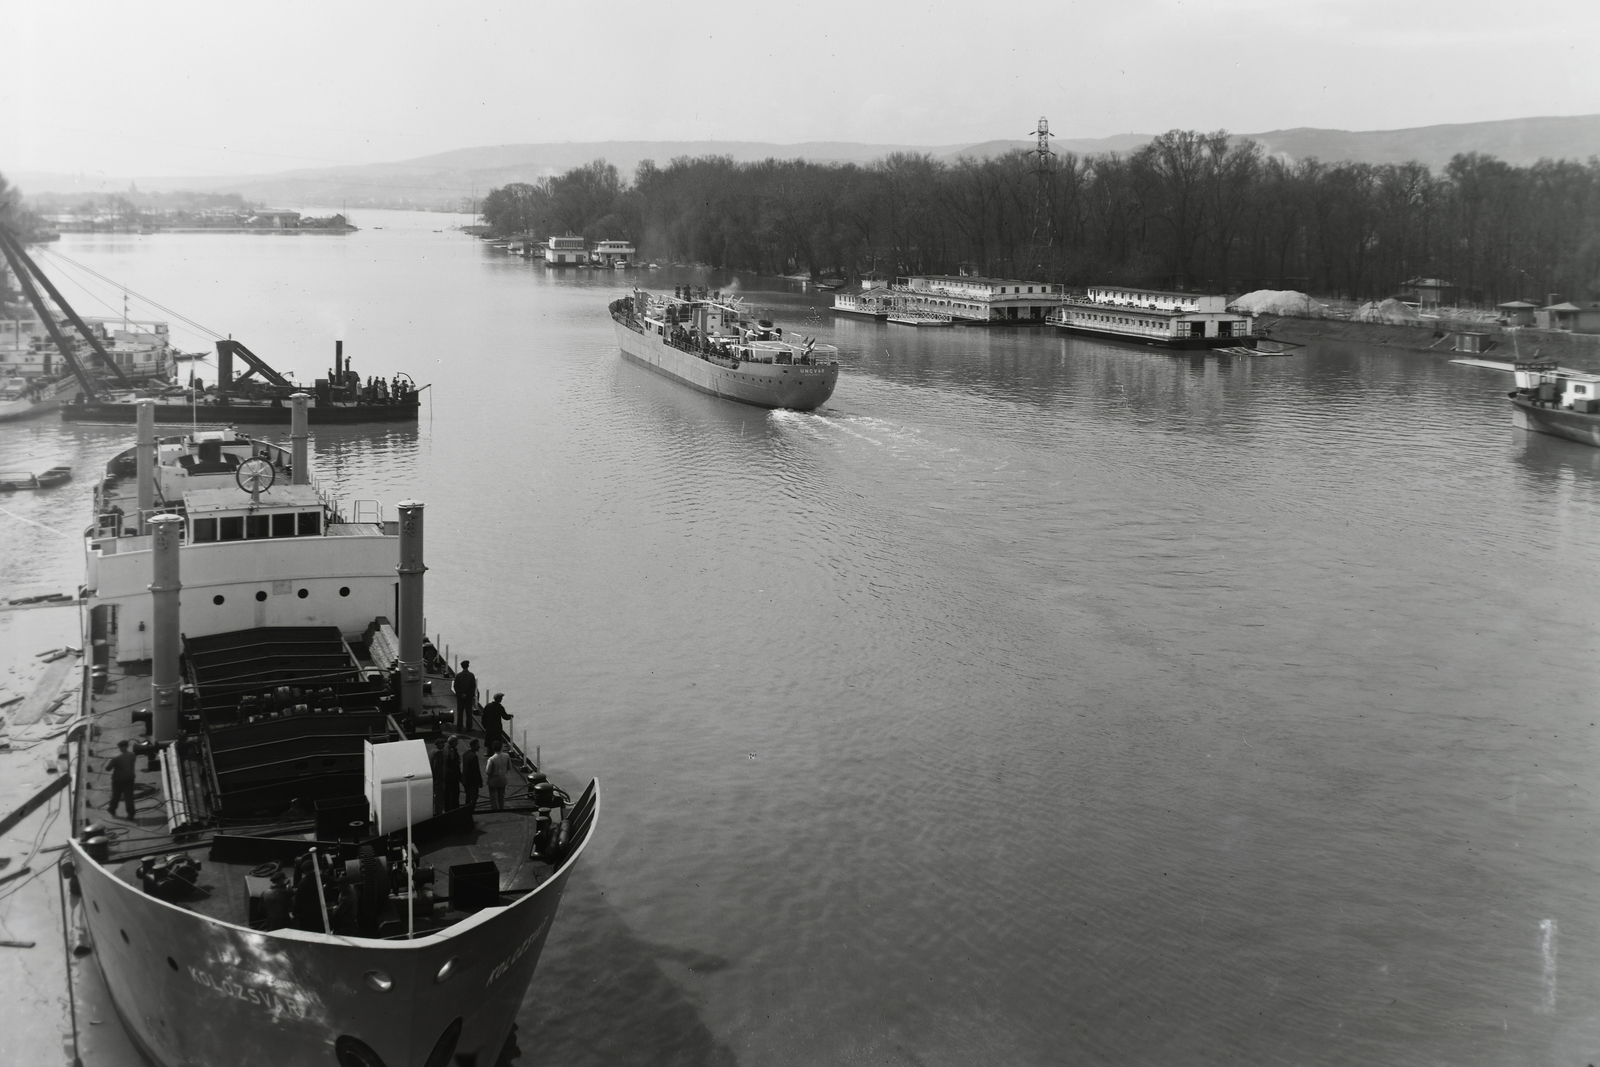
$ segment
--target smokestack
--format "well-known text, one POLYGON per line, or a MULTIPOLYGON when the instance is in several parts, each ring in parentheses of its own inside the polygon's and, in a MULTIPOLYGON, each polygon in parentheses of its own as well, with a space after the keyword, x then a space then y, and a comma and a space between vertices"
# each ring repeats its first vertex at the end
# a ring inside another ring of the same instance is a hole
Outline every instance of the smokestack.
POLYGON ((342 381, 343 366, 342 349, 342 340, 336 340, 335 375, 335 385, 342 381))
POLYGON ((292 418, 291 434, 292 446, 292 485, 304 485, 310 483, 310 478, 307 441, 308 435, 308 394, 296 393, 291 396, 292 418))
POLYGON ((154 400, 144 399, 137 402, 136 457, 137 497, 138 517, 137 530, 142 534, 146 532, 149 515, 154 506, 155 439, 155 421, 154 400))
POLYGON ((424 503, 406 500, 399 504, 400 554, 397 570, 400 579, 399 598, 399 662, 401 675, 400 708, 402 715, 421 713, 423 704, 423 643, 424 599, 423 576, 427 568, 423 563, 424 503))
POLYGON ((152 645, 152 718, 153 740, 158 743, 175 741, 179 738, 180 630, 179 603, 180 599, 179 546, 183 519, 175 515, 160 515, 151 519, 153 624, 152 645))
POLYGON ((216 348, 218 353, 217 396, 225 396, 229 392, 233 378, 232 372, 233 368, 232 360, 233 356, 232 340, 231 338, 216 341, 216 348))

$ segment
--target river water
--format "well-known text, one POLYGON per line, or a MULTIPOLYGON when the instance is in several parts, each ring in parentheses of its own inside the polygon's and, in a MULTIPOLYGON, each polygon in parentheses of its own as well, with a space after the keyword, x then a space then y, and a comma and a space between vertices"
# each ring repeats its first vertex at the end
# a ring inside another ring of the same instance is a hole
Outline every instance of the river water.
MULTIPOLYGON (((1062 1063, 1585 1064, 1600 1054, 1600 777, 1595 776, 1600 451, 1511 429, 1502 374, 1451 366, 1444 357, 1325 342, 1289 358, 1192 358, 1024 331, 924 330, 830 319, 827 297, 775 280, 663 269, 647 280, 736 286, 785 326, 838 344, 844 366, 835 398, 816 414, 770 413, 704 397, 620 360, 605 306, 630 283, 625 275, 547 272, 449 230, 452 216, 363 212, 349 237, 67 235, 54 250, 235 338, 304 381, 325 372, 338 336, 360 372, 431 380, 419 429, 316 432, 319 473, 349 497, 428 503, 429 624, 505 701, 561 782, 600 776, 606 797, 600 832, 570 887, 518 1027, 519 1064, 1062 1063)), ((0 428, 0 468, 72 462, 83 476, 68 489, 0 501, 0 585, 10 595, 75 587, 93 469, 128 439, 129 429, 64 425, 53 418, 0 428)), ((121 294, 97 281, 44 257, 84 314, 121 312, 121 294)))

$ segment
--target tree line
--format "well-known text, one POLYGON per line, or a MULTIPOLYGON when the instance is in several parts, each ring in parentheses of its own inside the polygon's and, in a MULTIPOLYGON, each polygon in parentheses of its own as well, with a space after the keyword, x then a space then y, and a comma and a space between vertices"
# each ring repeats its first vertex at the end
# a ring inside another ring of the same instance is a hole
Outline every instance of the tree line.
POLYGON ((1215 132, 1173 130, 1129 154, 1039 156, 1028 151, 950 161, 901 152, 866 165, 780 160, 738 163, 727 157, 674 158, 664 168, 646 160, 627 183, 602 159, 556 177, 494 189, 482 203, 485 221, 497 236, 572 234, 635 241, 642 257, 769 273, 851 277, 864 273, 970 273, 1081 285, 1104 282, 1233 292, 1272 287, 1369 300, 1394 295, 1415 277, 1441 278, 1459 286, 1464 300, 1493 303, 1511 299, 1590 298, 1600 292, 1600 161, 1542 161, 1522 167, 1479 153, 1457 155, 1437 174, 1423 164, 1329 163, 1271 157, 1255 142, 1215 132))

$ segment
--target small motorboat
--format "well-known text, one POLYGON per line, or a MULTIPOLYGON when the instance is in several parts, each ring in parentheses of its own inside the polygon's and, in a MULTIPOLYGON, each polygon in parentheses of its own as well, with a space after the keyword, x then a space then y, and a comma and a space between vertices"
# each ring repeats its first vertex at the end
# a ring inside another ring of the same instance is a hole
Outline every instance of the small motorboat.
POLYGON ((70 481, 73 469, 69 466, 55 466, 38 475, 25 471, 0 471, 0 492, 8 492, 51 488, 70 481))

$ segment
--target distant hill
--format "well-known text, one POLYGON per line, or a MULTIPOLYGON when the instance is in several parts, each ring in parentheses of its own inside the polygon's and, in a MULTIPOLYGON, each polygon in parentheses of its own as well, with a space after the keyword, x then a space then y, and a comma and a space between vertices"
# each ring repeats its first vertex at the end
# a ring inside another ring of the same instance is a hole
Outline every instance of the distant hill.
POLYGON ((1438 171, 1457 153, 1476 151, 1492 155, 1512 164, 1528 165, 1542 158, 1586 160, 1600 154, 1600 115, 1560 117, 1542 117, 1364 132, 1301 128, 1247 135, 1263 144, 1269 152, 1294 159, 1312 157, 1327 161, 1357 161, 1377 164, 1422 161, 1438 171))
MULTIPOLYGON (((743 162, 772 158, 803 158, 818 162, 867 162, 895 152, 922 152, 947 161, 964 156, 989 157, 1032 146, 1032 141, 1020 139, 940 146, 829 142, 787 144, 733 141, 612 141, 503 145, 465 148, 393 163, 320 168, 244 177, 143 177, 134 179, 142 190, 235 191, 252 200, 276 204, 375 206, 454 206, 475 193, 480 196, 496 186, 553 175, 602 157, 628 176, 644 158, 663 165, 676 156, 726 155, 743 162)), ((1302 128, 1241 135, 1261 142, 1268 152, 1282 157, 1384 163, 1418 160, 1438 170, 1457 152, 1480 151, 1523 166, 1542 158, 1586 159, 1600 154, 1600 115, 1545 117, 1379 131, 1348 131, 1302 128)), ((20 173, 7 176, 26 193, 124 192, 129 178, 20 173)), ((1056 138, 1053 149, 1083 155, 1136 150, 1152 136, 1132 133, 1097 139, 1056 138)))

